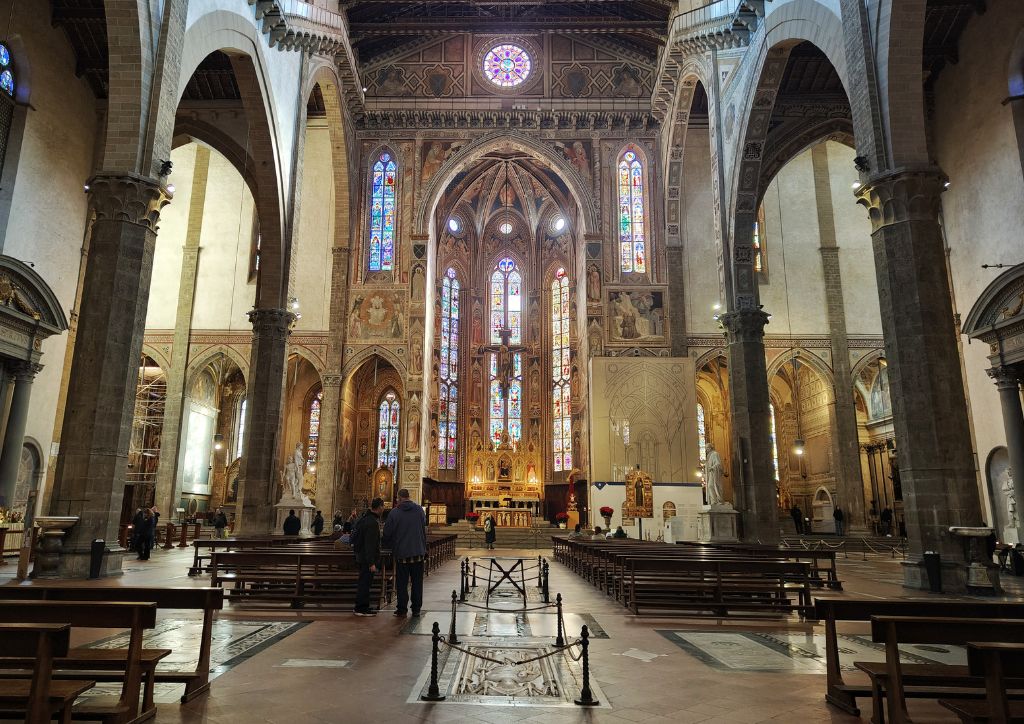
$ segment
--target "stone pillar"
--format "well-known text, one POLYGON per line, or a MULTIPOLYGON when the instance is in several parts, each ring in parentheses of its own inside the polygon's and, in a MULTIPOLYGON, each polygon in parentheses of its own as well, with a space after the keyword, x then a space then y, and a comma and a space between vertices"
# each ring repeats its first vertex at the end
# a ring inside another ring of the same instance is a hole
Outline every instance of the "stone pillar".
POLYGON ((943 584, 946 591, 966 590, 965 552, 962 542, 949 535, 949 526, 974 526, 982 523, 979 496, 966 405, 965 388, 960 365, 940 227, 937 220, 945 177, 936 167, 901 168, 870 178, 858 193, 858 201, 868 209, 871 221, 875 261, 903 495, 909 554, 904 568, 905 586, 924 589, 929 584, 921 561, 924 551, 940 552, 944 564, 943 584))
POLYGON ((767 371, 763 337, 768 315, 759 308, 733 311, 722 315, 720 320, 726 330, 729 355, 730 398, 732 421, 732 472, 739 477, 733 480, 734 504, 742 515, 742 538, 749 542, 776 543, 779 539, 780 530, 770 442, 770 415, 767 371))
POLYGON ((156 482, 155 502, 159 510, 171 520, 180 498, 179 467, 182 457, 180 449, 185 388, 190 346, 190 335, 200 251, 200 242, 204 213, 210 158, 210 148, 197 144, 188 218, 179 284, 170 369, 166 370, 167 390, 156 482))
MULTIPOLYGON (((1022 411, 1020 377, 1016 370, 1001 366, 987 371, 995 383, 999 392, 1002 416, 1018 514, 1017 530, 1019 541, 1024 541, 1024 514, 1022 514, 1022 503, 1024 503, 1024 411, 1022 411)), ((1000 500, 993 501, 993 505, 1005 504, 1000 500)), ((1002 536, 1003 532, 996 530, 996 536, 1002 536)), ((992 491, 997 497, 1000 491, 992 491)))
POLYGON ((253 327, 253 336, 250 360, 250 376, 247 387, 246 429, 238 488, 238 498, 236 509, 241 514, 234 527, 237 535, 262 535, 272 532, 274 524, 274 506, 277 501, 277 455, 282 414, 287 351, 287 339, 296 315, 284 309, 256 309, 248 313, 253 327))
POLYGON ((36 374, 41 367, 33 363, 21 361, 9 365, 9 369, 13 376, 14 383, 9 414, 0 457, 0 503, 9 507, 13 505, 16 485, 21 461, 30 400, 32 383, 36 374))
POLYGON ((866 532, 863 481, 861 473, 857 420, 853 392, 853 385, 840 263, 836 234, 827 146, 823 142, 812 149, 812 161, 827 315, 829 327, 834 386, 832 417, 832 430, 833 466, 837 482, 839 506, 844 512, 847 529, 854 532, 866 532))
POLYGON ((123 552, 117 542, 143 337, 160 209, 169 201, 162 187, 153 179, 134 174, 97 176, 89 181, 90 204, 95 216, 83 285, 81 308, 62 426, 62 436, 50 509, 52 515, 80 517, 65 540, 60 572, 63 577, 84 577, 88 572, 90 545, 95 538, 108 541, 100 575, 120 575, 123 552))

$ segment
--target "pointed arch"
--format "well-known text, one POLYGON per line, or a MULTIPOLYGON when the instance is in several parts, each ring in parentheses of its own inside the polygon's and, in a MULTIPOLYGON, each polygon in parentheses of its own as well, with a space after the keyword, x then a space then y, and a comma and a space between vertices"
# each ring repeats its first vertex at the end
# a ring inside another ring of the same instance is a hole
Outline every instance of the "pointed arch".
POLYGON ((393 471, 397 471, 400 432, 401 426, 401 403, 398 394, 393 388, 389 388, 382 394, 378 407, 377 456, 376 468, 387 467, 393 471))

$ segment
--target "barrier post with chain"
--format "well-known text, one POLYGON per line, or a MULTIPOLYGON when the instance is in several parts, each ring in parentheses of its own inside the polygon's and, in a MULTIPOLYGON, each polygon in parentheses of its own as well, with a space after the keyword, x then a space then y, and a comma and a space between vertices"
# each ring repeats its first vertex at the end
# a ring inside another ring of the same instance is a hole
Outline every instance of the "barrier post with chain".
POLYGON ((581 631, 581 642, 582 676, 583 678, 580 696, 574 703, 581 706, 595 706, 600 703, 593 695, 590 685, 589 658, 589 634, 588 627, 584 625, 581 631))
POLYGON ((439 643, 441 639, 439 624, 435 621, 432 627, 432 642, 430 683, 428 689, 428 693, 419 697, 424 701, 443 701, 447 698, 440 693, 438 685, 438 653, 439 643))
POLYGON ((557 648, 565 645, 563 633, 563 620, 562 597, 559 592, 556 596, 556 607, 557 611, 556 616, 557 632, 555 644, 557 648))
POLYGON ((451 644, 458 644, 460 643, 458 639, 456 630, 457 600, 456 592, 453 589, 451 597, 452 598, 451 605, 451 617, 448 641, 451 644))

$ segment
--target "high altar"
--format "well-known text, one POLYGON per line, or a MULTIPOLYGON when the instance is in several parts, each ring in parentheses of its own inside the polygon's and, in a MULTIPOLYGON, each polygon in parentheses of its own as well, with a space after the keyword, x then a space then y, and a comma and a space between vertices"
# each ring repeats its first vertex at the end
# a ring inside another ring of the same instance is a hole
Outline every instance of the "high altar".
POLYGON ((468 463, 470 477, 466 492, 469 511, 475 511, 483 515, 492 512, 499 527, 531 527, 533 516, 539 516, 542 493, 542 484, 539 479, 540 453, 532 443, 524 445, 513 442, 506 431, 502 434, 500 443, 470 451, 468 463))

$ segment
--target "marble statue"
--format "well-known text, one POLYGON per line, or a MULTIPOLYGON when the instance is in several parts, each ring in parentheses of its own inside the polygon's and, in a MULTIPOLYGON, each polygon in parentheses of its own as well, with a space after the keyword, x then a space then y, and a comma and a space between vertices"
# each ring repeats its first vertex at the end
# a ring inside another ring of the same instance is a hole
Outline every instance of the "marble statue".
POLYGON ((304 501, 305 497, 303 493, 303 476, 305 464, 305 459, 302 442, 296 444, 293 454, 289 457, 285 467, 285 481, 288 486, 285 492, 290 492, 291 498, 300 501, 304 501))
POLYGON ((715 449, 713 445, 707 445, 708 452, 704 467, 704 474, 707 492, 708 504, 712 506, 724 504, 722 488, 722 476, 723 470, 722 461, 720 456, 715 449))
POLYGON ((1014 528, 1018 526, 1019 519, 1018 518, 1017 505, 1012 475, 1007 471, 1002 488, 1005 498, 1008 527, 1014 528))

